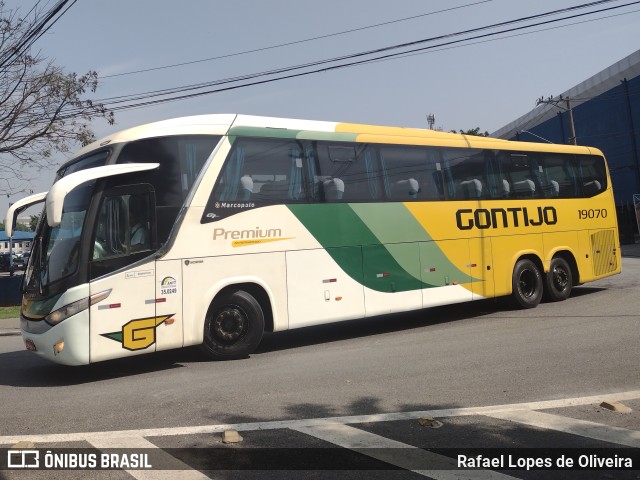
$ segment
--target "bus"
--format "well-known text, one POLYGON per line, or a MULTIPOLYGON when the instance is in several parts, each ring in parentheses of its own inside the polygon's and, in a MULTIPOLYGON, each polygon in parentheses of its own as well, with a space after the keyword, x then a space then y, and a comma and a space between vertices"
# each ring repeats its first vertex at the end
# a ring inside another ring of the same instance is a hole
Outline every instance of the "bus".
POLYGON ((195 345, 213 359, 246 358, 259 345, 264 333, 510 295, 516 307, 533 308, 542 300, 563 301, 575 286, 621 272, 621 263, 614 197, 604 154, 590 147, 519 142, 418 129, 240 115, 215 114, 166 120, 118 132, 84 147, 59 169, 51 190, 17 201, 6 214, 9 233, 19 211, 40 201, 45 203, 24 278, 20 325, 26 348, 56 363, 76 365, 195 345))

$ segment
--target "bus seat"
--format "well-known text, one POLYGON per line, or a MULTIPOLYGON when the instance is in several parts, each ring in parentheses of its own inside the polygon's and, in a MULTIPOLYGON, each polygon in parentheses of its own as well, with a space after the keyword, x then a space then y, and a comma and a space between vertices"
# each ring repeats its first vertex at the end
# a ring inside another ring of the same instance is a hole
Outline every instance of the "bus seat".
POLYGON ((559 182, 558 182, 554 180, 550 180, 551 190, 551 196, 556 197, 558 197, 560 192, 560 189, 559 182))
POLYGON ((597 193, 601 191, 601 184, 600 182, 596 180, 592 180, 592 181, 584 183, 583 186, 584 193, 587 195, 592 195, 597 193))
POLYGON ((400 180, 393 183, 391 189, 391 195, 392 199, 397 200, 417 199, 417 196, 420 191, 420 187, 418 182, 415 178, 410 178, 405 180, 400 180))
POLYGON ((460 186, 462 187, 463 193, 466 199, 476 199, 482 197, 482 182, 478 179, 470 179, 472 180, 467 180, 460 182, 460 186))
POLYGON ((509 181, 503 178, 502 183, 502 195, 505 199, 506 198, 510 197, 511 193, 511 187, 509 181))
POLYGON ((323 186, 326 200, 342 200, 344 193, 344 181, 338 178, 332 178, 323 181, 323 186))
POLYGON ((253 180, 250 176, 246 175, 240 178, 240 188, 238 198, 239 200, 246 201, 250 199, 252 194, 253 188, 253 180))
POLYGON ((536 188, 535 187, 535 183, 530 179, 514 182, 514 190, 515 194, 519 197, 534 197, 536 188))
POLYGON ((262 200, 275 201, 282 202, 288 200, 289 184, 288 180, 282 180, 280 181, 269 181, 263 184, 260 190, 259 198, 262 200))

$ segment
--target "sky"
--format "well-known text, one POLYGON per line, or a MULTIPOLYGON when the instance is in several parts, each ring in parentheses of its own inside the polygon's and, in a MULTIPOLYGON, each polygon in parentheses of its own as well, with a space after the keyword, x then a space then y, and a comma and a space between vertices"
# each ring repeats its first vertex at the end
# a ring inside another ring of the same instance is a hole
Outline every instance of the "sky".
MULTIPOLYGON (((97 100, 249 74, 453 33, 585 3, 587 0, 446 0, 323 0, 218 1, 214 0, 78 0, 33 47, 69 72, 97 71, 101 79, 97 92, 88 97, 97 100), (178 67, 157 69, 164 66, 198 61, 178 67), (276 48, 263 48, 293 42, 297 43, 276 48), (147 69, 155 70, 134 74, 130 72, 147 69), (261 51, 237 55, 257 48, 261 51), (215 60, 199 61, 224 56, 215 60)), ((536 99, 565 91, 637 50, 640 21, 640 2, 619 9, 511 33, 508 38, 490 37, 484 41, 429 50, 425 53, 217 93, 159 105, 116 112, 115 126, 101 120, 92 125, 97 138, 140 124, 181 116, 217 113, 232 113, 427 128, 427 114, 435 114, 435 127, 445 131, 476 128, 492 132, 534 108, 536 99)), ((36 192, 49 190, 56 168, 69 157, 58 155, 51 169, 35 173, 29 188, 36 192)), ((5 0, 5 10, 17 8, 25 14, 38 0, 5 0)), ((0 216, 4 216, 9 203, 27 194, 0 197, 0 216)), ((56 0, 40 0, 40 6, 48 10, 56 0)), ((605 4, 602 8, 632 3, 620 0, 605 4)))

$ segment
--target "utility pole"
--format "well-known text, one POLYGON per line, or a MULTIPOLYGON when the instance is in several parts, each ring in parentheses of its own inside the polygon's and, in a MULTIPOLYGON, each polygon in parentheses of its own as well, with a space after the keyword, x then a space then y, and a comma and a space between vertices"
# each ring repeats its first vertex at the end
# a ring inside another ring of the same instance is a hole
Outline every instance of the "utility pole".
POLYGON ((569 142, 570 144, 577 145, 577 140, 570 97, 564 97, 561 95, 557 98, 553 98, 553 96, 549 96, 546 100, 542 96, 536 101, 536 105, 545 104, 553 105, 567 112, 568 113, 569 133, 570 133, 569 142), (566 105, 566 107, 559 105, 564 102, 566 105))

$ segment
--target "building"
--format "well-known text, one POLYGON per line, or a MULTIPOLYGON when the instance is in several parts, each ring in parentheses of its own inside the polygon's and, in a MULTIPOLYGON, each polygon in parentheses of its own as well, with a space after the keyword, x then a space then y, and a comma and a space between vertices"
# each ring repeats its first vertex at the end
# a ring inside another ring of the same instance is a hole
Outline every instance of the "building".
MULTIPOLYGON (((15 231, 12 238, 13 244, 13 253, 20 254, 25 253, 30 251, 33 243, 34 236, 34 232, 19 231, 15 231)), ((4 230, 0 230, 0 253, 9 252, 9 239, 4 230)))
POLYGON ((533 110, 496 131, 490 136, 512 140, 560 143, 570 143, 570 126, 566 99, 568 98, 573 115, 577 145, 595 146, 603 151, 608 160, 622 234, 633 235, 628 230, 637 226, 634 208, 634 194, 640 194, 640 49, 630 55, 554 98, 549 103, 542 103, 533 110))

